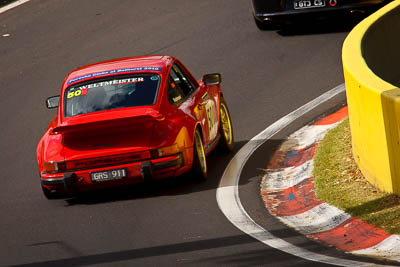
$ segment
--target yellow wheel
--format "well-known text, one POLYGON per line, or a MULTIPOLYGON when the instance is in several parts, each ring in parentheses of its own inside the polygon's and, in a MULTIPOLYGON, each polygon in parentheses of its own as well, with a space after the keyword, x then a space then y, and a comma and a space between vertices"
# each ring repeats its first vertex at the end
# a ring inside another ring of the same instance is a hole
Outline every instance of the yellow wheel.
POLYGON ((229 111, 226 103, 224 99, 222 98, 221 97, 220 106, 220 132, 221 136, 220 145, 222 149, 229 152, 233 150, 234 148, 234 138, 232 125, 229 111))
POLYGON ((193 159, 193 171, 195 175, 199 178, 203 180, 207 179, 207 165, 205 153, 202 138, 198 129, 197 131, 196 129, 194 137, 193 159))

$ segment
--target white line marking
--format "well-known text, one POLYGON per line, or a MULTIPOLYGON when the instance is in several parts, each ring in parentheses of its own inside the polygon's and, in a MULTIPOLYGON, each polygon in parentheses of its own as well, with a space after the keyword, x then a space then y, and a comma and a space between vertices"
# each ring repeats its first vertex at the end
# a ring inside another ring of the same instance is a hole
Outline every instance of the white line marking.
POLYGON ((0 9, 0 14, 9 10, 13 8, 23 4, 30 1, 31 0, 19 0, 17 1, 16 1, 5 6, 1 8, 0 9))
POLYGON ((312 261, 341 266, 376 266, 378 265, 363 262, 341 259, 315 253, 296 246, 282 239, 276 237, 256 223, 247 213, 244 209, 239 198, 238 186, 241 173, 245 164, 253 152, 260 146, 283 128, 315 107, 327 101, 340 93, 344 92, 345 88, 344 84, 341 84, 275 122, 244 145, 236 154, 232 159, 225 170, 216 192, 216 196, 219 207, 230 222, 243 232, 271 247, 302 258, 312 261))

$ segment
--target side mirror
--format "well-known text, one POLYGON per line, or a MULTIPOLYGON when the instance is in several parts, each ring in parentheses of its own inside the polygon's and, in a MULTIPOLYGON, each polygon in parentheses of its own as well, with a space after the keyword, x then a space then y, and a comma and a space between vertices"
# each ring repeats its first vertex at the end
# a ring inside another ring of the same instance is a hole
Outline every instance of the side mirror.
POLYGON ((222 80, 221 79, 221 74, 217 73, 212 73, 214 74, 207 74, 203 76, 203 81, 205 85, 216 85, 220 84, 222 80))
POLYGON ((50 109, 57 108, 59 105, 60 96, 59 95, 57 96, 50 97, 46 99, 46 105, 48 109, 50 109))

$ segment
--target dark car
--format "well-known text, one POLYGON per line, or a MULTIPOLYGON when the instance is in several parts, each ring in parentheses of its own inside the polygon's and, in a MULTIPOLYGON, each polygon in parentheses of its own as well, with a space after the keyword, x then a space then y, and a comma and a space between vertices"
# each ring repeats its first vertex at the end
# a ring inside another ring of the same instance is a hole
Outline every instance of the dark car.
POLYGON ((279 26, 286 24, 294 23, 295 21, 313 18, 325 17, 333 15, 367 13, 372 12, 390 2, 392 0, 252 0, 253 6, 253 12, 255 23, 260 30, 270 30, 279 28, 279 26))

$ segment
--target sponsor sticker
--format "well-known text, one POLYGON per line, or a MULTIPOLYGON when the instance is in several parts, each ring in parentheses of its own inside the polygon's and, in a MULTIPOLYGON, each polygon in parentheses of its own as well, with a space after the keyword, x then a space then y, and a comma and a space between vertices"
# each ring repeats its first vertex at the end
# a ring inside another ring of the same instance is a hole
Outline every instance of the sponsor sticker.
POLYGON ((103 76, 111 74, 118 74, 130 72, 134 72, 151 71, 155 71, 159 72, 163 69, 159 67, 137 67, 135 68, 129 68, 119 69, 107 71, 98 72, 77 77, 68 81, 67 84, 69 84, 73 83, 77 81, 83 80, 96 77, 103 76))
POLYGON ((89 89, 106 86, 115 85, 123 85, 140 82, 144 82, 144 78, 142 77, 137 77, 133 78, 119 79, 108 81, 106 81, 95 83, 90 84, 78 87, 79 88, 71 88, 68 93, 67 96, 68 99, 79 96, 82 96, 87 94, 87 90, 89 89))

